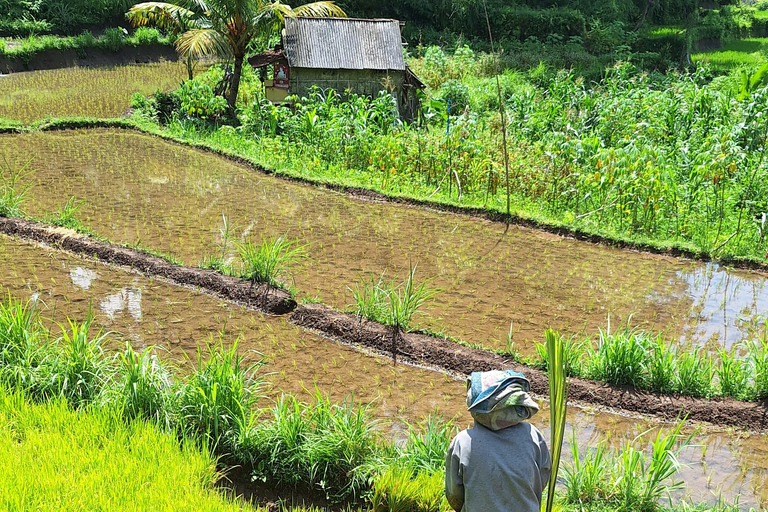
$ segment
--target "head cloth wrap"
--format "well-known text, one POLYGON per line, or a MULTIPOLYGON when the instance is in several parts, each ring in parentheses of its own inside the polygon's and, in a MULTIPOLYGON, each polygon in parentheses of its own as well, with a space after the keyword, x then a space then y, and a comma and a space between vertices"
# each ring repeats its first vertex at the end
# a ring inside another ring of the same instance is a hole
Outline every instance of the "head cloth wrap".
POLYGON ((530 383, 521 373, 510 370, 502 371, 473 372, 467 381, 467 406, 475 421, 494 431, 503 429, 517 424, 530 418, 539 410, 538 404, 529 395, 530 383))

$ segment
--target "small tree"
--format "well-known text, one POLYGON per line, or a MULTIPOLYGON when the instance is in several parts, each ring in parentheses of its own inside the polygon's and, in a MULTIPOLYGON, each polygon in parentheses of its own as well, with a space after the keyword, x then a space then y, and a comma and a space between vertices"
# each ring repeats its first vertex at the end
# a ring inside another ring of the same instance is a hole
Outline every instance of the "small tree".
POLYGON ((151 24, 183 30, 176 43, 176 48, 180 56, 188 59, 206 56, 217 56, 235 59, 231 87, 227 100, 230 110, 234 111, 245 56, 252 42, 259 37, 266 42, 281 31, 286 17, 304 16, 309 17, 346 17, 345 12, 331 1, 319 1, 294 8, 277 0, 273 2, 262 0, 173 0, 169 2, 145 2, 134 5, 128 12, 127 17, 134 25, 151 24))

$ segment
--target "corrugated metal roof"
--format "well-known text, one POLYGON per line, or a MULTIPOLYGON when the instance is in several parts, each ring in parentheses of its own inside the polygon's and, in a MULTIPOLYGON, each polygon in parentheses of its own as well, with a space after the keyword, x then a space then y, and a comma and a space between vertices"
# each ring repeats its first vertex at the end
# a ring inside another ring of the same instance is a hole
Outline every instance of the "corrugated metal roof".
POLYGON ((285 25, 283 42, 289 66, 304 68, 338 69, 405 70, 399 21, 393 20, 367 20, 344 18, 310 18, 299 17, 285 19, 285 25))

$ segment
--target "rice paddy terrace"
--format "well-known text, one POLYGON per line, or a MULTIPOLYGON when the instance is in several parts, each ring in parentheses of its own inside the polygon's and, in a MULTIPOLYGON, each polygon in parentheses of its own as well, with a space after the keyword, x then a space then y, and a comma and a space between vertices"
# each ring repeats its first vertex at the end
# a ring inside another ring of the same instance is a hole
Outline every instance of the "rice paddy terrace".
MULTIPOLYGON (((235 238, 258 238, 286 234, 304 244, 311 258, 295 267, 291 284, 299 294, 343 311, 353 300, 349 289, 362 279, 384 274, 386 279, 402 278, 411 264, 441 292, 418 323, 425 329, 445 333, 486 348, 506 349, 511 322, 515 347, 528 355, 549 325, 570 334, 595 331, 609 321, 663 331, 682 346, 701 346, 711 353, 730 348, 763 326, 768 300, 765 274, 590 244, 524 228, 503 225, 469 217, 370 201, 274 178, 228 160, 135 132, 107 128, 0 135, 0 157, 17 167, 29 162, 31 188, 23 206, 28 215, 44 219, 73 197, 83 202, 77 216, 86 227, 114 242, 146 247, 194 265, 219 250, 223 215, 235 226, 235 238)), ((94 313, 98 327, 112 332, 113 347, 157 345, 168 351, 181 367, 208 340, 239 341, 242 350, 261 353, 268 362, 269 396, 314 394, 314 387, 340 401, 351 393, 362 403, 372 403, 385 428, 399 436, 403 420, 416 422, 435 410, 463 425, 470 420, 464 409, 464 382, 443 372, 392 363, 388 358, 347 347, 290 324, 286 317, 268 316, 187 287, 0 235, 1 293, 35 301, 49 325, 94 313)), ((38 97, 23 98, 17 91, 30 89, 48 71, 0 77, 0 115, 23 121, 66 115, 118 116, 127 108, 131 92, 170 87, 183 77, 183 65, 161 64, 113 70, 61 71, 89 75, 62 79, 70 85, 38 97), (115 81, 126 84, 121 96, 80 104, 77 82, 102 91, 115 81)), ((684 494, 695 501, 738 500, 741 506, 758 506, 768 501, 768 446, 764 434, 704 425, 681 455, 684 494)), ((647 430, 658 428, 659 421, 584 405, 571 408, 569 421, 583 449, 606 439, 613 448, 647 430)), ((543 410, 534 422, 546 429, 549 415, 543 410)))
MULTIPOLYGON (((268 363, 268 397, 275 398, 282 392, 308 397, 317 390, 340 401, 352 394, 357 401, 373 404, 375 413, 395 437, 402 431, 402 421, 418 422, 435 410, 463 425, 471 421, 464 407, 465 383, 450 375, 406 365, 393 366, 388 358, 362 352, 324 339, 287 323, 284 318, 265 316, 195 291, 94 261, 0 235, 0 263, 6 270, 0 280, 0 290, 18 298, 34 300, 45 322, 56 328, 55 322, 84 317, 92 310, 98 328, 111 332, 113 347, 118 349, 128 342, 137 349, 152 345, 163 347, 182 369, 206 339, 230 343, 239 337, 239 346, 254 358, 265 357, 268 363)), ((739 494, 742 505, 753 505, 768 499, 768 470, 764 435, 706 426, 695 438, 697 446, 686 449, 681 456, 685 466, 680 476, 687 482, 686 493, 697 501, 710 501, 715 490, 727 499, 739 494)), ((582 447, 592 446, 606 437, 613 448, 647 430, 658 428, 658 422, 587 407, 571 407, 569 421, 582 447)), ((545 407, 534 419, 539 428, 547 429, 548 412, 545 407)))
POLYGON ((285 234, 306 245, 310 258, 294 272, 293 283, 302 296, 315 297, 340 310, 353 302, 350 290, 361 279, 384 274, 387 279, 402 276, 413 263, 421 277, 432 277, 431 286, 441 289, 421 325, 491 348, 505 349, 511 322, 516 348, 529 352, 548 325, 569 333, 594 332, 609 321, 616 326, 631 319, 632 325, 661 330, 685 343, 729 348, 756 327, 768 302, 768 293, 763 276, 747 271, 727 271, 714 264, 705 264, 584 243, 532 230, 443 213, 365 201, 263 175, 225 159, 133 132, 99 129, 0 136, 6 159, 19 166, 32 154, 33 187, 25 204, 27 213, 40 218, 59 209, 72 195, 83 203, 77 217, 91 230, 116 242, 140 245, 168 254, 192 266, 218 250, 223 215, 236 227, 234 236, 266 237, 285 234))

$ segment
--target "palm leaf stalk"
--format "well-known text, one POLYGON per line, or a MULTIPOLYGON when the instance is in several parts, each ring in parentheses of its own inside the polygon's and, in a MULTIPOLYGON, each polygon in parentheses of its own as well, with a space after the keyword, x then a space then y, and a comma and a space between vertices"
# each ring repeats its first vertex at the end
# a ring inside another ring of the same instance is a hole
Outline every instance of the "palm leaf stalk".
POLYGON ((568 382, 566 375, 566 364, 567 358, 566 347, 560 334, 549 328, 546 332, 546 346, 548 357, 548 375, 550 398, 551 457, 552 461, 552 470, 548 485, 546 512, 551 512, 554 504, 555 489, 560 461, 566 421, 568 382))
POLYGON ((135 4, 127 13, 128 20, 136 26, 151 24, 164 28, 182 32, 175 45, 179 55, 188 59, 212 56, 235 59, 230 91, 227 100, 230 110, 234 112, 245 56, 252 42, 259 39, 266 44, 272 36, 281 32, 286 17, 304 16, 309 17, 346 17, 345 12, 331 1, 323 1, 307 4, 294 8, 279 1, 269 2, 262 0, 173 0, 169 2, 146 2, 135 4))

